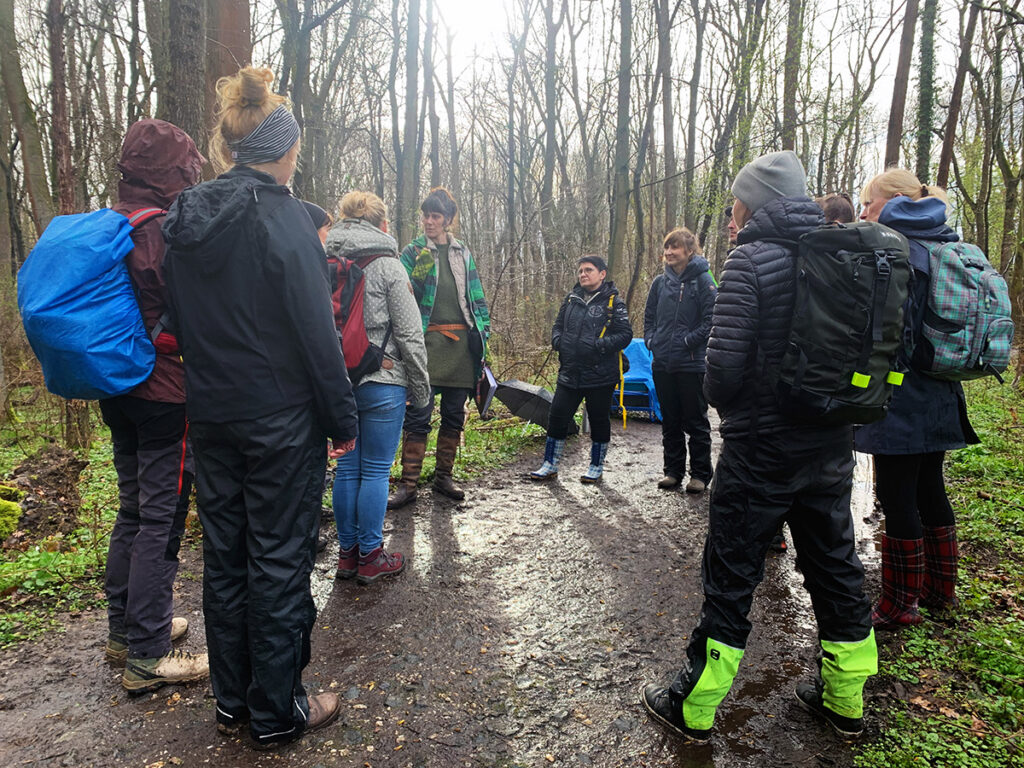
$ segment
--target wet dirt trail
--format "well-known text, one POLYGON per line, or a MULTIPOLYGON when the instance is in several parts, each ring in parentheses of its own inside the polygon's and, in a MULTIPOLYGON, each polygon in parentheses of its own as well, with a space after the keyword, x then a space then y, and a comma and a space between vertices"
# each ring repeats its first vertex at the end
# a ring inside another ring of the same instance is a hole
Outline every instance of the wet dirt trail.
MULTIPOLYGON (((637 698, 641 683, 667 679, 679 667, 700 607, 700 555, 707 520, 707 496, 660 491, 654 486, 662 472, 659 426, 631 421, 628 431, 614 433, 604 483, 586 487, 577 481, 589 457, 589 439, 570 441, 559 480, 534 485, 524 475, 539 462, 537 453, 467 484, 467 500, 457 505, 422 488, 416 505, 389 514, 384 527, 390 548, 407 554, 406 573, 367 587, 332 579, 336 544, 321 554, 313 582, 319 613, 306 680, 309 691, 336 690, 344 700, 339 722, 276 753, 256 753, 244 739, 225 739, 215 732, 209 685, 165 688, 153 695, 130 699, 119 686, 119 672, 101 660, 106 618, 99 610, 67 618, 67 630, 0 655, 0 765, 83 766, 389 766, 666 766, 694 768, 851 766, 851 748, 795 704, 792 687, 814 669, 815 627, 792 553, 770 557, 751 614, 754 626, 734 689, 720 709, 713 742, 703 747, 686 746, 651 724, 637 698)), ((184 551, 177 610, 193 622, 185 648, 203 649, 199 554, 193 546, 184 551)), ((858 465, 854 517, 859 529, 859 550, 870 574, 878 569, 870 527, 871 500, 864 461, 858 465)))

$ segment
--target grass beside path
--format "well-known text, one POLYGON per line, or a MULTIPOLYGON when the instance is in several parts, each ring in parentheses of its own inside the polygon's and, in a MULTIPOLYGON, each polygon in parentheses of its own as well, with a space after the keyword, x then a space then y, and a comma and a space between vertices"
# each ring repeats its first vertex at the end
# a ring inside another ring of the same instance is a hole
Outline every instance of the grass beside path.
POLYGON ((855 763, 859 768, 897 768, 927 766, 934 768, 1005 768, 1024 765, 1024 421, 1024 396, 1010 386, 988 379, 965 384, 970 418, 983 443, 948 454, 946 472, 949 496, 957 515, 961 552, 958 591, 961 603, 955 626, 930 620, 881 644, 880 683, 892 692, 890 710, 875 713, 884 720, 881 738, 861 747, 855 763))

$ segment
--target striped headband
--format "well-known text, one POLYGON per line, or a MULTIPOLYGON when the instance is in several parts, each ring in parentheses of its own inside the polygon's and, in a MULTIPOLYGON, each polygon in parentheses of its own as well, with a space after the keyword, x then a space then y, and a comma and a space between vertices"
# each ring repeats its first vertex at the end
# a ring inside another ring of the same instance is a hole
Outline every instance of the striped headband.
POLYGON ((285 106, 281 105, 267 116, 250 134, 238 140, 228 143, 233 161, 238 164, 255 164, 275 161, 284 156, 299 138, 300 130, 297 122, 291 113, 285 106))

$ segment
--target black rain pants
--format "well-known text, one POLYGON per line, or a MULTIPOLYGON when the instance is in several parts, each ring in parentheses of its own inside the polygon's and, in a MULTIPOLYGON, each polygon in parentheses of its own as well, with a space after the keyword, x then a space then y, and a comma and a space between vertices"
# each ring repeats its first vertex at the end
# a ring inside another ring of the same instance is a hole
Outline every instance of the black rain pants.
POLYGON ((211 678, 219 723, 232 724, 249 718, 252 737, 262 743, 292 740, 305 729, 309 703, 300 677, 310 658, 310 637, 316 613, 310 590, 310 576, 314 564, 326 459, 326 438, 316 424, 313 408, 306 404, 250 421, 191 425, 196 456, 199 512, 204 530, 204 607, 211 678))

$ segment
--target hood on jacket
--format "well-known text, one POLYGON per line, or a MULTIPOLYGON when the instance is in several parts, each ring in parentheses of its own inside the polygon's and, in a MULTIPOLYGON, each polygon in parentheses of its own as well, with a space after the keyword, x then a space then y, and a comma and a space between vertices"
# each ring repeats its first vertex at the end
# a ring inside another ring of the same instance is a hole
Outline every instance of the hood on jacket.
POLYGON ((240 236, 251 238, 255 248, 265 235, 265 230, 259 223, 255 208, 261 195, 290 195, 288 188, 277 184, 270 175, 244 166, 237 166, 214 180, 184 190, 170 209, 162 228, 164 239, 175 252, 176 258, 207 275, 219 270, 227 257, 235 251, 240 236))
POLYGON ((361 256, 378 255, 398 256, 397 243, 391 235, 362 219, 343 219, 333 225, 328 233, 325 246, 328 255, 335 257, 357 258, 361 256))
POLYGON ((180 128, 166 121, 154 119, 145 119, 132 124, 126 133, 118 166, 121 176, 118 188, 118 199, 121 206, 142 207, 148 205, 167 209, 182 190, 200 181, 202 165, 205 161, 192 139, 180 128))
POLYGON ((905 196, 896 196, 886 203, 879 216, 879 222, 894 229, 909 238, 928 240, 940 240, 959 239, 955 232, 946 224, 947 214, 947 207, 944 201, 936 197, 925 197, 915 201, 905 196))
POLYGON ((811 199, 803 196, 777 198, 767 203, 756 211, 737 235, 737 243, 741 245, 766 238, 775 238, 793 240, 826 223, 821 207, 811 199))

